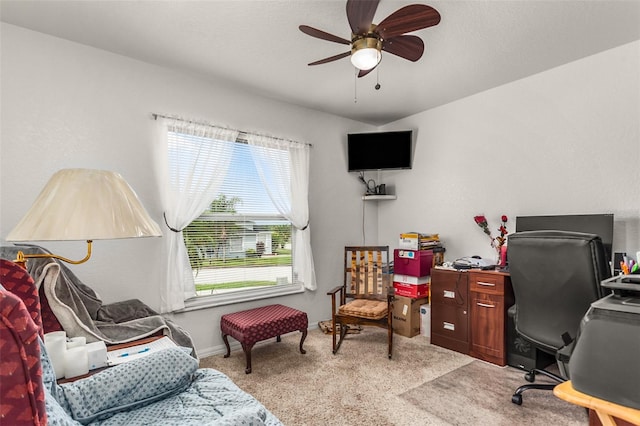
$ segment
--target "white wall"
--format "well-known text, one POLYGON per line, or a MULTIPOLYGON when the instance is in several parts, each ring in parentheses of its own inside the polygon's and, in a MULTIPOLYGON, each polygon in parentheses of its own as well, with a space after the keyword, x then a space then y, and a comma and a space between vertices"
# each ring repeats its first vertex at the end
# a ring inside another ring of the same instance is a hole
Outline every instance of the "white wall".
POLYGON ((389 124, 384 129, 418 129, 413 169, 386 175, 385 181, 396 185, 397 200, 379 204, 379 239, 382 244, 397 245, 398 232, 410 230, 439 233, 445 244, 447 261, 474 254, 494 258, 489 239, 473 221, 473 215, 486 214, 494 236, 498 235, 499 219, 505 213, 510 219, 507 226, 511 233, 515 230, 515 217, 519 215, 614 213, 614 251, 635 252, 640 249, 640 41, 631 43, 389 124))
MULTIPOLYGON (((154 162, 158 123, 151 119, 151 113, 177 114, 233 127, 312 143, 310 187, 310 223, 318 284, 318 291, 276 299, 283 303, 307 312, 311 324, 330 317, 330 304, 326 291, 341 282, 343 245, 360 243, 362 206, 358 196, 363 190, 355 176, 346 173, 346 133, 373 130, 372 126, 250 95, 231 87, 109 53, 3 23, 1 27, 2 45, 1 77, 0 236, 3 240, 27 210, 50 176, 59 169, 74 167, 108 169, 120 172, 135 190, 155 221, 163 223, 154 162)), ((79 277, 98 292, 107 303, 137 297, 156 309, 159 305, 158 289, 166 270, 162 256, 162 239, 94 241, 93 256, 89 263, 71 267, 79 277)), ((191 332, 200 353, 222 349, 218 320, 222 314, 265 304, 264 300, 247 304, 208 309, 176 315, 174 320, 191 332)), ((86 247, 82 243, 42 244, 69 258, 83 258, 86 247)), ((368 221, 368 234, 375 238, 377 221, 368 221)))
MULTIPOLYGON (((354 174, 346 173, 346 133, 376 130, 357 122, 250 95, 238 89, 2 23, 1 28, 0 238, 4 238, 26 211, 48 178, 58 169, 72 167, 103 168, 120 172, 132 185, 155 220, 163 222, 153 162, 157 123, 150 118, 151 112, 169 113, 312 143, 310 198, 312 240, 319 290, 275 300, 308 312, 311 325, 330 316, 327 289, 341 282, 343 245, 363 243, 362 216, 364 210, 366 242, 396 245, 398 232, 411 230, 441 233, 450 259, 469 254, 491 255, 487 238, 473 222, 473 215, 485 212, 494 230, 500 215, 612 212, 616 215, 616 250, 640 250, 640 89, 639 41, 393 123, 385 128, 418 129, 413 170, 383 172, 381 182, 394 187, 398 200, 362 203, 359 196, 364 190, 354 174)), ((156 309, 159 305, 158 286, 165 274, 161 239, 95 241, 93 259, 72 269, 108 302, 138 297, 156 309)), ((201 354, 222 349, 218 320, 224 313, 265 304, 261 301, 175 315, 174 320, 191 332, 201 354)), ((84 245, 77 243, 52 243, 45 246, 70 257, 84 257, 84 245)))

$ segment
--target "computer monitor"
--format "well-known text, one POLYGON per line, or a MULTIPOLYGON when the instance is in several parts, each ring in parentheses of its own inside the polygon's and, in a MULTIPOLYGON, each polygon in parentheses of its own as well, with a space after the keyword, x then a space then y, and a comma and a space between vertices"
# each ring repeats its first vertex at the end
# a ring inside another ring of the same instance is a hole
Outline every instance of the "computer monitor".
POLYGON ((537 216, 516 216, 516 232, 540 230, 554 230, 580 232, 599 235, 603 243, 607 260, 611 263, 612 257, 614 218, 614 214, 582 214, 580 215, 559 215, 537 216))

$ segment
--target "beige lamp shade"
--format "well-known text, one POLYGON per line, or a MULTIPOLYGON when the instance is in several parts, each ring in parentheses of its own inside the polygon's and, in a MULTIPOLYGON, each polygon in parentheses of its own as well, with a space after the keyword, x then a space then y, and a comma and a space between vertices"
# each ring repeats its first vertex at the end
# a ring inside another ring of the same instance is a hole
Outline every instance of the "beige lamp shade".
POLYGON ((54 174, 39 195, 27 213, 6 238, 7 241, 53 241, 94 240, 162 236, 158 223, 151 219, 133 190, 120 174, 109 171, 86 169, 63 169, 54 174))

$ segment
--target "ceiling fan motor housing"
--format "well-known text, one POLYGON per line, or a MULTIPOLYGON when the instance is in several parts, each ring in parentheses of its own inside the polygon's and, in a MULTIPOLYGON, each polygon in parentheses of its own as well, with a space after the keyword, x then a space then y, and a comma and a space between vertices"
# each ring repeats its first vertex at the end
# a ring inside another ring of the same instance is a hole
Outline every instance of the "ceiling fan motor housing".
POLYGON ((358 50, 368 48, 372 48, 380 51, 382 47, 382 41, 376 36, 372 34, 369 34, 365 36, 354 36, 352 40, 352 54, 358 50))

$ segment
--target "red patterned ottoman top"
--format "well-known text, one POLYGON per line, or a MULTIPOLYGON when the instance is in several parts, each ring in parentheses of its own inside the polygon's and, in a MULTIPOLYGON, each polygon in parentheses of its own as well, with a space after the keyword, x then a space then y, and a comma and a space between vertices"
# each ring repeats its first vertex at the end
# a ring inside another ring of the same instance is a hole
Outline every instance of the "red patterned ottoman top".
POLYGON ((223 334, 230 335, 239 341, 250 346, 259 341, 265 340, 279 335, 298 330, 306 330, 308 326, 308 319, 306 313, 280 304, 276 304, 224 315, 221 318, 221 329, 223 334))

